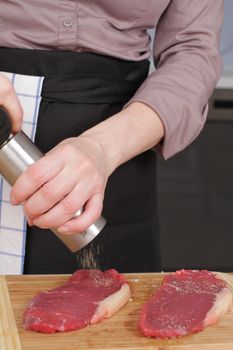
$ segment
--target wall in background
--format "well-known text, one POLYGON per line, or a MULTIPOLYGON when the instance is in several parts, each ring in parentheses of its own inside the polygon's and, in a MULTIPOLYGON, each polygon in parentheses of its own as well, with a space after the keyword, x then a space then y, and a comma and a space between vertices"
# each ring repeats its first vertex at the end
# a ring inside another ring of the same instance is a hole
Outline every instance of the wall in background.
POLYGON ((224 72, 231 71, 233 74, 233 24, 232 20, 233 16, 233 1, 231 0, 224 0, 224 20, 222 29, 220 47, 223 59, 224 72))
MULTIPOLYGON (((163 270, 173 270, 183 268, 205 268, 214 270, 233 271, 233 256, 232 252, 233 232, 233 105, 233 88, 231 89, 216 89, 212 97, 207 122, 200 136, 187 148, 165 162, 159 158, 158 165, 158 184, 161 231, 162 265, 163 270), (217 108, 214 101, 221 102, 221 108, 217 108)), ((221 43, 220 47, 223 59, 223 76, 233 76, 233 0, 224 0, 225 11, 224 22, 221 35, 221 43)))

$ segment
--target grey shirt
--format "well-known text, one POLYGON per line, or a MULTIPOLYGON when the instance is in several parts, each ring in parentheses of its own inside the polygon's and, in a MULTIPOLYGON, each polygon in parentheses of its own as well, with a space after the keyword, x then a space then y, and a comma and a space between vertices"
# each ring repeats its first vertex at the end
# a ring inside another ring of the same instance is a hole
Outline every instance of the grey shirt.
POLYGON ((206 118, 208 107, 208 100, 219 78, 221 71, 221 58, 218 50, 220 29, 223 16, 223 0, 93 0, 0 0, 0 46, 4 47, 53 50, 89 51, 129 60, 139 61, 153 55, 156 69, 141 86, 130 101, 140 101, 150 106, 158 113, 165 127, 165 137, 160 151, 166 159, 191 143, 201 130, 206 118), (146 30, 150 28, 157 28, 152 53, 151 49, 150 36, 146 30))

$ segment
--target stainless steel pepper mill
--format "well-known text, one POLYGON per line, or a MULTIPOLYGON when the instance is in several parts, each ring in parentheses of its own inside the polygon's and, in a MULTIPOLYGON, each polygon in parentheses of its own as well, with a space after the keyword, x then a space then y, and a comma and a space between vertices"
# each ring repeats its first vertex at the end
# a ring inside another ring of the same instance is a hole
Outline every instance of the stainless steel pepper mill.
MULTIPOLYGON (((11 126, 10 121, 5 111, 0 108, 0 172, 10 185, 14 184, 16 180, 25 169, 44 155, 41 152, 24 132, 22 131, 14 135, 11 134, 11 126)), ((77 252, 89 243, 96 237, 106 224, 106 220, 102 217, 101 217, 83 233, 76 233, 69 235, 59 233, 56 229, 52 229, 55 235, 73 252, 77 252)), ((79 210, 75 216, 79 216, 82 210, 79 210)))

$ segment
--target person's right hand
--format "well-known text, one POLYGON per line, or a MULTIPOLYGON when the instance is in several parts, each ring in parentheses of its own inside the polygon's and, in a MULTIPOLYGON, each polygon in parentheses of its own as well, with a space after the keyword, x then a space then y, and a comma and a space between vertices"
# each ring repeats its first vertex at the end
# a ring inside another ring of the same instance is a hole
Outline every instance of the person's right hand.
POLYGON ((2 107, 8 114, 11 121, 12 127, 12 131, 13 133, 17 133, 21 128, 23 116, 23 111, 20 103, 13 86, 11 82, 7 77, 2 74, 0 74, 0 107, 2 107))

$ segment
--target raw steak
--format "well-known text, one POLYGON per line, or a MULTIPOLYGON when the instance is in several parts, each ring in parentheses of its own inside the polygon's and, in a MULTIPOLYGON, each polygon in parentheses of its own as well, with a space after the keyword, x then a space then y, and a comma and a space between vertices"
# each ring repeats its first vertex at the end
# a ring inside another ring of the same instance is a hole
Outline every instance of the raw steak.
POLYGON ((218 321, 221 316, 228 310, 232 302, 232 294, 225 281, 213 273, 205 270, 181 270, 171 274, 166 275, 160 288, 143 308, 139 320, 139 328, 143 335, 150 337, 165 338, 172 338, 186 335, 203 330, 205 327, 218 321))
POLYGON ((60 287, 47 291, 39 293, 34 297, 24 313, 24 325, 26 329, 34 330, 39 332, 50 333, 58 331, 62 332, 72 330, 83 328, 89 324, 93 324, 101 321, 102 319, 107 318, 120 309, 130 298, 130 289, 128 284, 122 276, 114 269, 103 272, 99 270, 78 270, 71 276, 67 283, 60 287))

